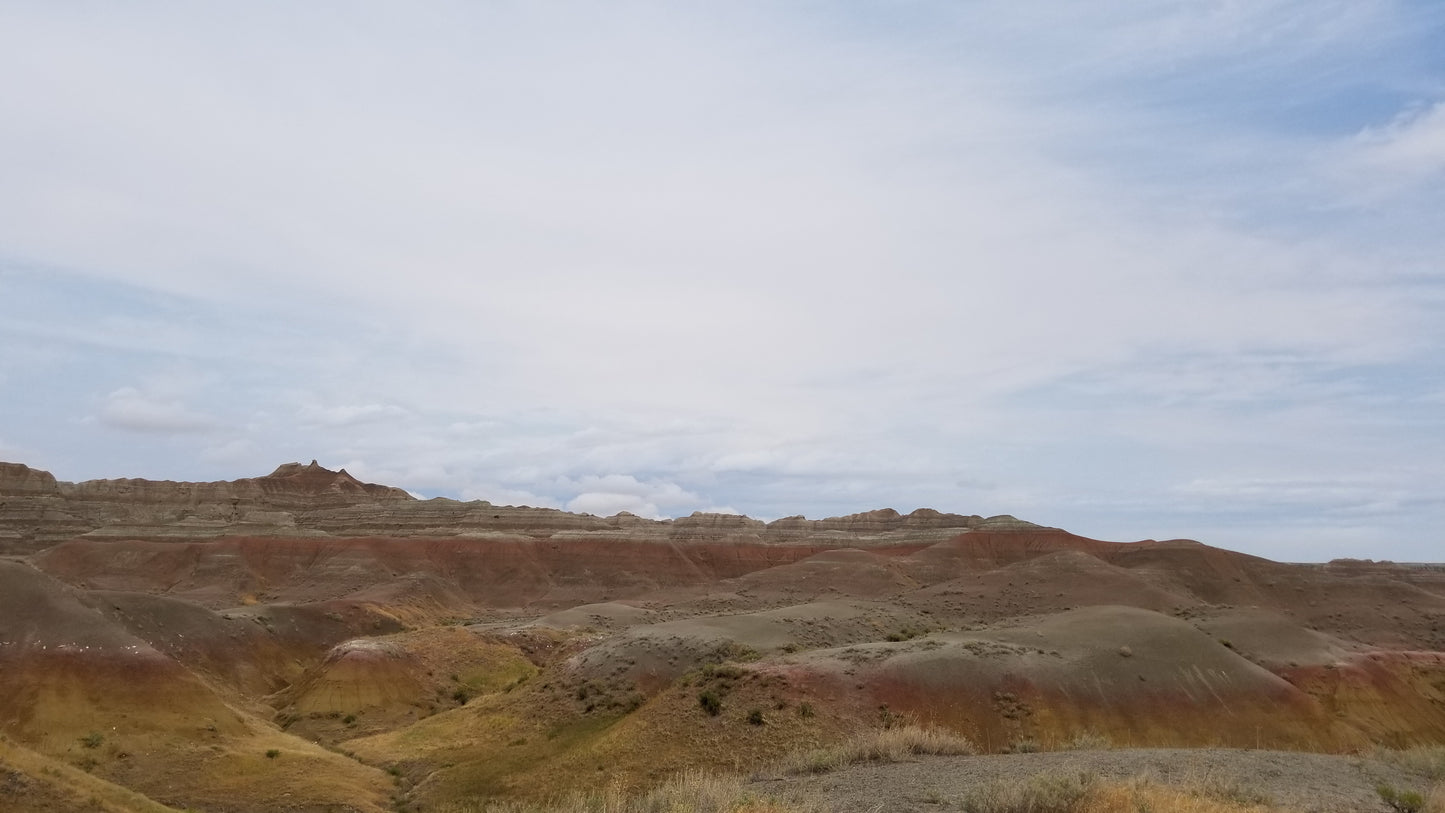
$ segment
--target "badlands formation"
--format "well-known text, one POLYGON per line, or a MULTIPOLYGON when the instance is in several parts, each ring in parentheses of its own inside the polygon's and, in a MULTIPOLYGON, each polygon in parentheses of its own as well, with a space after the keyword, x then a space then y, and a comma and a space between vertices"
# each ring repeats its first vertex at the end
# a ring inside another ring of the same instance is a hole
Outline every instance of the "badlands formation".
POLYGON ((767 777, 790 759, 871 731, 913 726, 968 739, 986 762, 993 754, 1058 751, 1084 742, 1097 749, 1219 748, 1306 752, 1312 758, 1445 743, 1445 567, 1352 560, 1289 565, 1185 541, 1104 542, 1010 518, 882 510, 821 521, 699 514, 667 521, 414 497, 312 464, 285 464, 268 476, 212 484, 111 479, 71 484, 20 464, 0 463, 0 810, 483 810, 488 799, 537 800, 600 786, 641 792, 688 768, 767 777))

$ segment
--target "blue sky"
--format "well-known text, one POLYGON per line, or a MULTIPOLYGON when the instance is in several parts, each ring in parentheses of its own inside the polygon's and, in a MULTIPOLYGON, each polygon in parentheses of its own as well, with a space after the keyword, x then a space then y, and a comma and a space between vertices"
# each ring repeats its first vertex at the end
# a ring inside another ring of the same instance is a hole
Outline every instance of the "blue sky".
POLYGON ((79 478, 231 479, 310 459, 422 494, 668 517, 703 510, 820 517, 885 506, 1013 515, 1109 540, 1186 537, 1280 559, 1445 560, 1445 11, 1438 3, 1281 2, 545 4, 4 4, 0 25, 0 456, 79 478))

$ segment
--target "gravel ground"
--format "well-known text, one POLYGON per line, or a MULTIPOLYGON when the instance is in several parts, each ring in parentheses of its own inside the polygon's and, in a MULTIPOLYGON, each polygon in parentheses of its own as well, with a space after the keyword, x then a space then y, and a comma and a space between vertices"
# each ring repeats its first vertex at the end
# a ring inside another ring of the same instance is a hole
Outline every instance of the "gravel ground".
POLYGON ((1252 797, 1291 810, 1313 813, 1352 813, 1388 810, 1374 789, 1380 783, 1428 793, 1431 781, 1365 757, 1294 752, 1218 749, 1122 749, 956 757, 922 757, 911 763, 857 765, 818 776, 760 778, 760 790, 782 797, 804 794, 824 798, 828 809, 842 813, 958 810, 970 791, 994 782, 1018 783, 1040 774, 1071 775, 1086 773, 1103 780, 1123 780, 1143 776, 1160 784, 1233 789, 1235 797, 1252 797))

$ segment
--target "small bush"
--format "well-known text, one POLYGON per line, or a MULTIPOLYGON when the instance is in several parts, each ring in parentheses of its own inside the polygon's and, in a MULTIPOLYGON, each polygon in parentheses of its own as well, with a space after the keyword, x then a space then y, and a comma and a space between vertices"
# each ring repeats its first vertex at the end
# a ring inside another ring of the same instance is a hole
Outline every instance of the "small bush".
POLYGON ((275 759, 279 756, 281 752, 277 749, 270 749, 265 752, 266 759, 275 759))
POLYGON ((763 713, 760 709, 754 709, 749 712, 747 719, 748 723, 755 726, 761 726, 765 724, 763 713))
POLYGON ((698 696, 699 703, 703 710, 710 716, 716 716, 720 714, 722 706, 721 701, 717 693, 711 690, 707 690, 700 693, 698 696))
POLYGON ((815 716, 815 711, 812 705, 807 702, 803 702, 798 707, 797 712, 800 717, 805 718, 811 718, 815 716))
POLYGON ((1020 754, 1035 753, 1041 750, 1039 745, 1036 741, 1026 738, 1011 743, 1007 750, 1008 753, 1020 754))
POLYGON ((347 714, 342 720, 343 724, 350 726, 355 724, 357 720, 356 714, 347 714))
POLYGON ((100 732, 92 731, 80 739, 81 744, 88 749, 95 749, 101 746, 104 741, 104 737, 100 732))
POLYGON ((1386 784, 1380 784, 1375 789, 1383 802, 1397 813, 1419 813, 1424 809, 1425 800, 1422 794, 1414 791, 1403 791, 1386 784))
POLYGON ((911 627, 905 627, 898 631, 890 633, 885 637, 888 642, 900 642, 910 640, 925 634, 923 630, 916 629, 911 627))

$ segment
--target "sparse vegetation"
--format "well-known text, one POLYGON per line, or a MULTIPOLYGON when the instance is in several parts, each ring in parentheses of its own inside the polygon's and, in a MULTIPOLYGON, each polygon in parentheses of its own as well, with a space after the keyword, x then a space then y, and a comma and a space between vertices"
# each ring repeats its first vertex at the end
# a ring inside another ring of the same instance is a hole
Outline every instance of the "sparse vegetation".
POLYGON ((1415 774, 1434 782, 1445 781, 1445 745, 1427 745, 1401 749, 1376 749, 1371 752, 1372 757, 1407 772, 1415 774))
POLYGON ((699 771, 686 771, 672 778, 653 790, 638 794, 628 794, 615 783, 602 790, 574 794, 542 804, 511 802, 472 802, 455 804, 442 808, 443 813, 659 813, 663 811, 670 813, 822 813, 825 807, 811 799, 778 800, 750 788, 742 777, 718 775, 699 771))
POLYGON ((716 716, 720 714, 722 707, 721 700, 717 693, 711 690, 706 690, 698 694, 699 704, 706 713, 711 716, 716 716))
POLYGON ((1089 773, 1058 772, 1038 775, 1024 782, 992 783, 976 789, 960 801, 960 808, 968 813, 1132 813, 1136 811, 1168 811, 1172 813, 1263 813, 1272 809, 1267 802, 1241 797, 1207 786, 1164 787, 1142 777, 1124 782, 1102 782, 1089 773))
POLYGON ((1063 750, 1102 750, 1114 747, 1112 741, 1107 736, 1091 731, 1086 731, 1077 734, 1069 740, 1063 744, 1063 750))
POLYGON ((1415 791, 1397 789, 1389 784, 1382 784, 1376 786, 1376 792, 1384 803, 1397 813, 1419 813, 1424 809, 1425 801, 1423 794, 1415 791))
POLYGON ((927 634, 924 630, 911 627, 905 627, 895 632, 889 633, 886 637, 887 642, 900 642, 909 640, 927 634))
POLYGON ((779 768, 784 772, 792 774, 825 773, 850 764, 869 762, 900 762, 917 755, 959 755, 974 754, 978 751, 971 741, 946 730, 909 725, 870 732, 853 738, 836 746, 807 752, 786 759, 779 768))
MULTIPOLYGON (((470 544, 440 540, 422 571, 405 561, 413 546, 373 540, 376 585, 354 591, 371 570, 267 580, 267 599, 286 602, 222 615, 169 598, 91 589, 79 607, 74 591, 16 561, 11 575, 28 591, 56 590, 56 637, 128 646, 136 637, 120 627, 84 637, 78 621, 141 625, 174 664, 157 664, 154 685, 132 687, 131 672, 105 673, 110 653, 67 652, 66 669, 96 657, 96 686, 83 698, 61 691, 37 694, 41 708, 12 710, 6 733, 38 751, 17 767, 0 735, 0 775, 66 791, 78 806, 93 796, 110 810, 110 781, 165 790, 167 805, 267 810, 286 805, 359 810, 538 810, 670 813, 857 809, 932 805, 945 810, 1240 813, 1272 804, 1266 790, 1304 808, 1445 812, 1445 744, 1358 754, 1298 752, 1344 750, 1368 735, 1398 746, 1440 738, 1422 698, 1442 686, 1434 617, 1380 581, 1361 595, 1361 613, 1331 606, 1326 581, 1299 598, 1283 591, 1266 628, 1221 601, 1254 601, 1253 589, 1205 603, 1186 571, 1151 581, 1143 607, 1092 605, 1124 599, 1139 573, 1103 566, 1081 551, 1032 562, 1043 549, 961 540, 919 556, 895 545, 905 582, 878 581, 880 558, 850 550, 774 571, 766 565, 806 553, 786 546, 740 562, 758 570, 710 584, 734 565, 688 570, 686 590, 622 546, 598 560, 580 544, 587 567, 622 567, 629 576, 593 569, 597 584, 568 580, 548 589, 524 556, 525 590, 490 592, 470 544), (1322 701, 1306 707, 1272 701, 1281 685, 1239 658, 1246 653, 1322 701), (566 608, 620 580, 649 598, 566 608), (975 753, 973 739, 990 753, 1072 749, 1091 753, 982 758, 931 756, 975 753), (1202 772, 1208 781, 1182 788, 1120 778, 1144 769, 1175 783, 1202 772), (656 788, 671 772, 689 768, 752 773, 750 780, 693 772, 656 788), (1146 609, 1186 601, 1185 624, 1146 609), (321 609, 345 606, 346 629, 322 622, 321 609), (1229 694, 1197 691, 1199 678, 1228 682, 1229 694), (1098 571, 1101 587, 1080 591, 1071 582, 1098 571), (515 607, 499 599, 535 590, 545 592, 515 607), (548 808, 490 806, 506 800, 550 803, 548 808), (1317 622, 1324 635, 1307 636, 1299 619, 1317 622), (476 596, 477 624, 459 628, 476 596), (1250 629, 1238 648, 1220 636, 1250 629), (1081 603, 1060 620, 1049 615, 1073 600, 1081 603), (105 698, 98 709, 77 707, 77 700, 105 698), (95 614, 110 595, 115 615, 95 614), (1144 755, 1133 748, 1178 747, 1144 755)), ((194 595, 210 601, 236 588, 196 582, 194 595)), ((511 553, 485 564, 515 572, 511 553)), ((1166 545, 1149 553, 1165 563, 1176 548, 1166 545)))
POLYGON ((1024 738, 1012 742, 1006 750, 1010 753, 1020 754, 1033 753, 1037 752, 1041 750, 1039 743, 1032 739, 1028 738, 1024 738))
POLYGON ((1027 782, 991 783, 978 788, 962 800, 961 808, 968 813, 1071 813, 1082 810, 1082 804, 1094 789, 1094 776, 1084 773, 1045 774, 1034 777, 1027 782))

